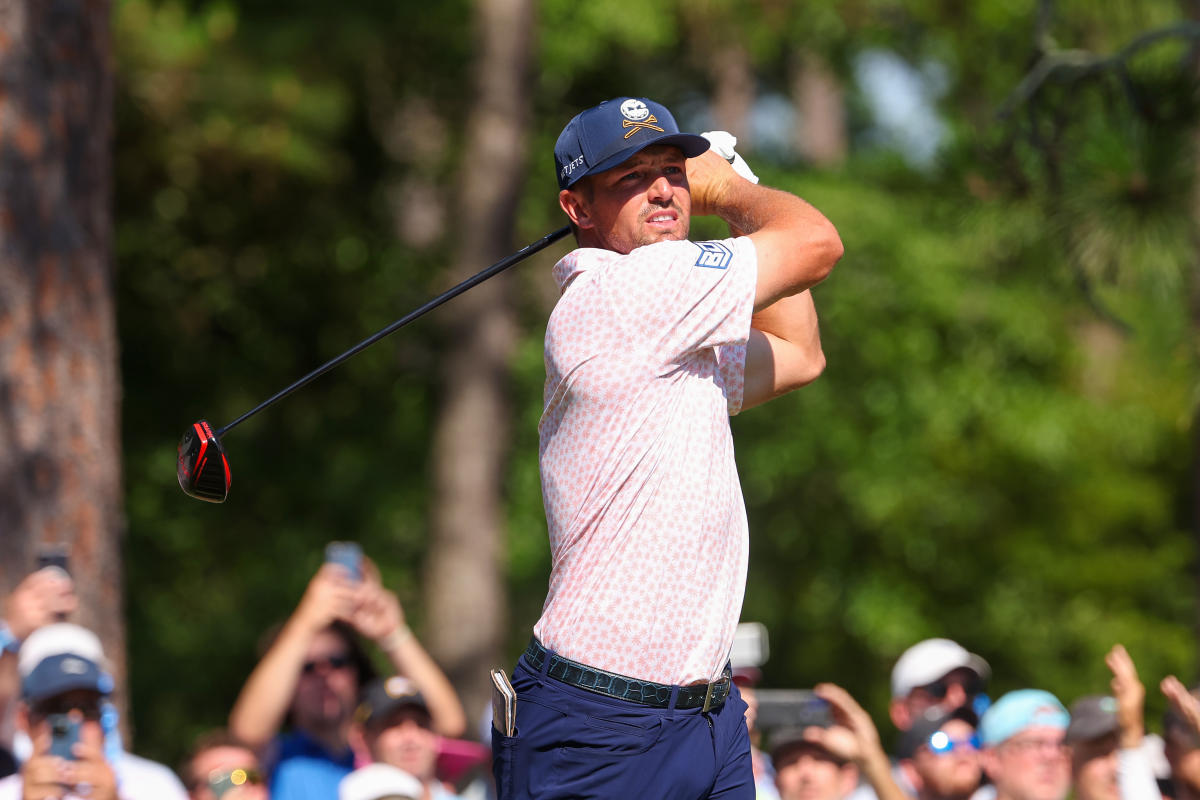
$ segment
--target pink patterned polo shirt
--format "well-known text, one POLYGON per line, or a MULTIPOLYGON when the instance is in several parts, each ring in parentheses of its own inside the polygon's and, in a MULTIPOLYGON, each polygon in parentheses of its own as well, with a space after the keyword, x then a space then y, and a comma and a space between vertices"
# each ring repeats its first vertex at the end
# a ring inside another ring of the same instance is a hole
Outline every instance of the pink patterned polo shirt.
POLYGON ((553 269, 562 294, 549 320, 545 340, 546 382, 540 432, 540 469, 552 556, 548 596, 534 632, 543 645, 567 658, 621 675, 673 685, 716 680, 725 665, 741 610, 748 560, 748 531, 728 417, 741 409, 746 347, 757 279, 756 253, 749 237, 712 242, 662 241, 624 254, 585 247, 568 254, 553 269))

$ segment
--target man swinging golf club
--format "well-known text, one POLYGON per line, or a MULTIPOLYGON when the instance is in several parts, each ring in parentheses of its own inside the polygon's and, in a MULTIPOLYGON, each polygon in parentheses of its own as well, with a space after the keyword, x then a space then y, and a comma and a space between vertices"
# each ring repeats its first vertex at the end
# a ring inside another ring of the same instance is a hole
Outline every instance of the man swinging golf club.
POLYGON ((569 122, 554 147, 561 203, 579 243, 552 271, 562 292, 545 334, 546 380, 539 461, 553 559, 548 596, 530 644, 514 670, 516 733, 494 732, 494 766, 500 798, 754 798, 754 787, 744 705, 730 679, 728 657, 741 607, 747 570, 748 530, 727 417, 814 381, 825 367, 810 288, 827 276, 844 251, 837 232, 824 216, 797 196, 756 185, 740 175, 701 136, 681 133, 668 109, 646 98, 621 97, 584 111, 569 122), (729 224, 734 238, 705 242, 688 241, 690 215, 716 215, 729 224))

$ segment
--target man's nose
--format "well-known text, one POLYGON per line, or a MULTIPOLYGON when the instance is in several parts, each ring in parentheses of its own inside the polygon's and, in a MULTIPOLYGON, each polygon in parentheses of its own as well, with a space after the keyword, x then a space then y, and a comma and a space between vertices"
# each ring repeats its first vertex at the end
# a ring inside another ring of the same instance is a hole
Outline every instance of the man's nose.
POLYGON ((648 194, 648 198, 650 202, 659 203, 670 201, 673 197, 674 191, 674 187, 665 175, 660 175, 651 184, 648 194))
POLYGON ((961 685, 954 683, 948 684, 946 695, 943 701, 939 704, 943 709, 950 710, 955 710, 965 705, 967 698, 965 690, 961 685))

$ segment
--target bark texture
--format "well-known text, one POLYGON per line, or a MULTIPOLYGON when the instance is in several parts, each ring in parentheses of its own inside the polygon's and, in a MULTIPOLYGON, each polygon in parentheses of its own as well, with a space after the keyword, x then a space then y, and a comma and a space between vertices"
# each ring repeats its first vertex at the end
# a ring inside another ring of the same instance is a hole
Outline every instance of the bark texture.
POLYGON ((112 79, 108 0, 0 0, 0 594, 7 592, 34 567, 38 547, 48 543, 67 545, 82 605, 78 621, 101 635, 121 687, 125 674, 120 537, 122 531, 119 426, 119 383, 111 247, 111 179, 112 79))

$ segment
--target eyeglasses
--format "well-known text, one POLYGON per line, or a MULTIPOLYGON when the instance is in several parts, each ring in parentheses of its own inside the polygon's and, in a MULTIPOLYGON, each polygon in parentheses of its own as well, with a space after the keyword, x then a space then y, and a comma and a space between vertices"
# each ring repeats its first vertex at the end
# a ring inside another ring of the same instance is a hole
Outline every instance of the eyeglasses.
POLYGON ((978 751, 981 745, 978 736, 974 735, 967 738, 953 739, 943 731, 937 731, 928 738, 927 745, 934 754, 942 755, 967 749, 978 751))
POLYGON ((208 786, 218 800, 225 794, 237 787, 245 785, 258 785, 262 783, 262 777, 258 770, 251 768, 237 768, 229 770, 215 770, 208 775, 208 786))
POLYGON ((307 675, 311 675, 315 673, 320 669, 323 671, 329 671, 345 669, 352 665, 352 660, 349 655, 343 654, 331 656, 322 659, 307 661, 302 666, 302 674, 307 675))
POLYGON ((1064 742, 1062 738, 1053 739, 1043 738, 1027 738, 1025 739, 1010 739, 1003 744, 1003 746, 1023 755, 1041 751, 1053 755, 1058 755, 1063 752, 1064 742))

